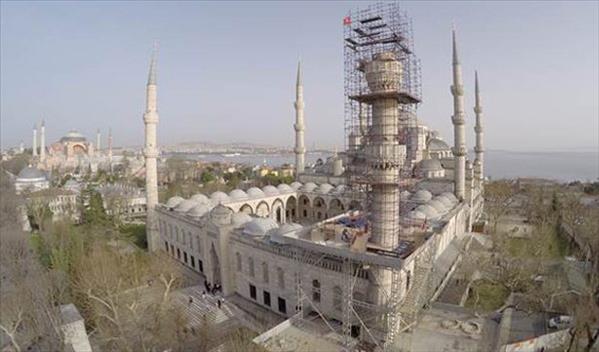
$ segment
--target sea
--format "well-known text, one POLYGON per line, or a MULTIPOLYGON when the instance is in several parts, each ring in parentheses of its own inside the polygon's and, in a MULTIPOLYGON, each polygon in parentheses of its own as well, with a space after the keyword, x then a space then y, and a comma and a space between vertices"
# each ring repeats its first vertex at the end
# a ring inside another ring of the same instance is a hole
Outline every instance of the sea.
MULTIPOLYGON (((541 178, 564 182, 577 181, 599 181, 599 152, 583 151, 537 152, 523 152, 496 150, 487 150, 485 154, 485 175, 492 179, 506 179, 522 177, 541 178)), ((193 153, 195 154, 178 154, 190 160, 198 160, 210 162, 225 162, 240 163, 250 165, 265 165, 276 167, 286 163, 294 164, 294 157, 293 153, 282 154, 209 154, 193 153)), ((319 158, 324 160, 333 154, 325 152, 307 152, 306 157, 306 164, 315 163, 319 158)))

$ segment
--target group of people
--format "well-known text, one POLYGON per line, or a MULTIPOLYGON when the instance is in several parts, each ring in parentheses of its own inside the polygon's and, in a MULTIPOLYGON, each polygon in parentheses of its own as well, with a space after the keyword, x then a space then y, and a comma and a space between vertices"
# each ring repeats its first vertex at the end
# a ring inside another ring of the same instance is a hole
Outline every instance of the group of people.
POLYGON ((208 292, 210 294, 215 294, 218 292, 222 292, 222 286, 219 284, 215 284, 213 285, 206 281, 204 281, 204 283, 206 291, 204 291, 204 293, 208 292))

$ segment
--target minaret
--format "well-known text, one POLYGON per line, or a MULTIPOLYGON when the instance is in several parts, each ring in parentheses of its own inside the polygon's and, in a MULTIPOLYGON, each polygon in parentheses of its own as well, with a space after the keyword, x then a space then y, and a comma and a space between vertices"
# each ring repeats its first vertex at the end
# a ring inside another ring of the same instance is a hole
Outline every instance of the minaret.
POLYGON ((295 147, 294 151, 295 153, 296 179, 299 179, 299 174, 304 172, 305 162, 305 153, 306 151, 304 143, 304 132, 305 128, 304 121, 304 112, 303 89, 301 66, 301 62, 298 62, 296 85, 296 100, 294 104, 296 112, 296 118, 294 128, 296 133, 295 142, 295 147))
POLYGON ((113 168, 112 157, 113 156, 112 149, 112 132, 111 128, 109 128, 108 137, 108 156, 109 168, 111 173, 113 172, 113 168))
POLYGON ((96 151, 100 151, 101 147, 101 136, 100 129, 97 129, 96 136, 96 151))
POLYGON ((32 149, 32 153, 33 157, 36 157, 38 155, 37 148, 37 124, 34 124, 33 128, 33 132, 32 149))
POLYGON ((451 87, 451 92, 453 96, 454 109, 454 113, 452 117, 452 122, 454 126, 454 144, 453 153, 455 162, 454 173, 454 192, 456 197, 460 200, 464 200, 465 194, 465 172, 466 150, 465 137, 464 100, 463 96, 464 94, 461 67, 458 57, 455 29, 452 32, 453 56, 453 84, 451 87))
POLYGON ((146 177, 146 201, 147 211, 146 232, 149 251, 156 251, 159 247, 159 234, 157 226, 157 221, 155 217, 155 207, 158 202, 157 177, 157 160, 158 154, 156 132, 159 117, 157 111, 157 94, 156 71, 157 48, 155 46, 151 61, 146 91, 146 110, 143 117, 145 128, 145 149, 144 149, 146 177))
POLYGON ((21 140, 19 146, 19 153, 21 153, 21 155, 24 151, 24 144, 23 140, 21 140))
POLYGON ((45 161, 45 122, 43 119, 41 123, 40 134, 40 161, 45 161))
POLYGON ((476 142, 474 150, 475 151, 474 170, 475 174, 479 180, 484 179, 484 166, 483 127, 482 125, 483 111, 481 103, 478 75, 477 71, 475 71, 475 105, 474 109, 476 120, 474 129, 476 137, 476 142))

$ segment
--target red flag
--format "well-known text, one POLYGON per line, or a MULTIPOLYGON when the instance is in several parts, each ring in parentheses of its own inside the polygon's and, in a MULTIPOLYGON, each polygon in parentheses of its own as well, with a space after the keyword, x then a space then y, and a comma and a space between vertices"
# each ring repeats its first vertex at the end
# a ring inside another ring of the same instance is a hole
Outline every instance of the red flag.
POLYGON ((347 16, 343 18, 343 25, 351 25, 352 22, 350 16, 347 16))

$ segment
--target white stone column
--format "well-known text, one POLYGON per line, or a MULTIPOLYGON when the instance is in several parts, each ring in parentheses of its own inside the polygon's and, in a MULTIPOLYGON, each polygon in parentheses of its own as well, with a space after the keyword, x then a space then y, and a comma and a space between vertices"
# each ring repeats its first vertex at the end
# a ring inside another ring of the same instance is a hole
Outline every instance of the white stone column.
POLYGON ((295 177, 297 181, 299 178, 299 174, 304 172, 305 166, 305 153, 306 151, 304 141, 304 132, 305 128, 304 121, 304 111, 303 88, 301 66, 301 62, 298 62, 296 85, 296 100, 294 105, 296 112, 296 118, 294 126, 295 134, 295 146, 294 150, 295 154, 295 177))
POLYGON ((156 51, 154 51, 150 67, 148 82, 146 88, 146 110, 143 117, 145 128, 145 146, 144 150, 146 178, 146 193, 147 215, 146 228, 148 247, 150 251, 155 251, 159 249, 159 233, 157 223, 155 208, 158 202, 157 169, 157 160, 158 154, 156 133, 159 119, 157 108, 156 60, 156 51))
POLYGON ((475 70, 475 105, 474 110, 476 117, 476 123, 474 129, 476 136, 476 144, 474 149, 475 153, 475 158, 474 165, 475 169, 474 171, 477 178, 477 182, 484 180, 484 154, 483 131, 482 118, 483 120, 483 109, 482 109, 480 93, 478 77, 478 74, 475 70))
POLYGON ((32 149, 32 154, 35 158, 38 154, 37 149, 37 124, 34 124, 33 129, 32 149))
POLYGON ((452 117, 452 122, 454 126, 454 142, 453 153, 455 162, 454 173, 454 192, 456 197, 463 202, 465 195, 465 174, 466 148, 465 135, 464 100, 463 96, 464 94, 461 67, 458 57, 455 30, 452 32, 453 54, 453 84, 451 87, 451 92, 453 96, 454 113, 452 117))
POLYGON ((46 157, 45 148, 45 122, 46 121, 42 120, 40 130, 40 159, 42 162, 45 161, 45 155, 46 157))

